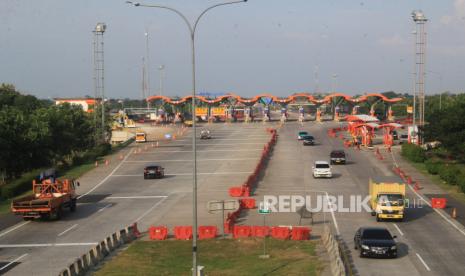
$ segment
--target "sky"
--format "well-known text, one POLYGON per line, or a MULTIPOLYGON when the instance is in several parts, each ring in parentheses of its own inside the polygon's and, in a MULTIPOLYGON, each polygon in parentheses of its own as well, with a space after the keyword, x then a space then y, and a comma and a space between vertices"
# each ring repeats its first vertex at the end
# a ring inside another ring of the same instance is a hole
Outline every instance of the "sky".
MULTIPOLYGON (((285 96, 298 92, 326 92, 334 90, 351 95, 383 91, 411 92, 413 84, 413 36, 414 24, 410 13, 420 8, 429 20, 427 24, 426 94, 442 91, 460 92, 464 90, 465 46, 465 0, 250 0, 244 3, 219 7, 209 11, 200 21, 196 34, 197 92, 234 93, 246 97, 262 93, 271 93, 277 96, 285 96)), ((191 53, 188 29, 180 17, 167 10, 129 6, 122 0, 0 0, 0 82, 14 84, 19 91, 42 98, 94 96, 92 51, 93 31, 97 22, 107 23, 107 29, 104 35, 105 67, 105 95, 111 98, 141 98, 142 82, 142 59, 146 54, 146 31, 149 35, 149 78, 151 95, 159 94, 160 65, 165 65, 163 85, 164 96, 184 96, 191 93, 191 53)), ((146 0, 142 3, 166 5, 178 9, 192 21, 206 8, 222 0, 146 0)))

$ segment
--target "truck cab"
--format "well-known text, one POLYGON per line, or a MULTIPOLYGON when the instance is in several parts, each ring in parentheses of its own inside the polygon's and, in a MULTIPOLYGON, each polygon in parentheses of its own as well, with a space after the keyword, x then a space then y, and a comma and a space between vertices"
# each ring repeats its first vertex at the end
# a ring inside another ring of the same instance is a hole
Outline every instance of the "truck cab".
POLYGON ((405 208, 405 184, 397 177, 378 177, 370 179, 369 185, 370 199, 370 206, 372 210, 372 215, 376 216, 377 222, 385 219, 392 220, 403 220, 405 208))

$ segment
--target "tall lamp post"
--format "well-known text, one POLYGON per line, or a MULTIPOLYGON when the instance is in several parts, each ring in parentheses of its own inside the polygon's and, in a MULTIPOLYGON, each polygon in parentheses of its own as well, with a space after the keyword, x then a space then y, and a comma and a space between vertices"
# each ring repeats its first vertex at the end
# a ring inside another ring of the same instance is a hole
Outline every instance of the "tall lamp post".
POLYGON ((195 101, 196 95, 196 77, 195 54, 195 35, 198 24, 203 15, 210 10, 220 6, 222 6, 247 2, 247 0, 240 0, 238 1, 232 1, 213 5, 203 10, 193 23, 190 22, 185 15, 176 9, 167 6, 159 5, 151 5, 139 3, 138 2, 126 1, 126 3, 139 7, 166 9, 175 13, 183 19, 189 30, 191 42, 192 79, 192 119, 193 135, 192 139, 193 149, 193 242, 192 246, 193 268, 192 275, 197 275, 197 203, 197 164, 196 141, 196 120, 195 111, 196 105, 195 101))
POLYGON ((162 96, 163 94, 163 89, 164 73, 165 65, 161 65, 158 67, 160 75, 159 78, 160 76, 159 85, 159 95, 162 96))

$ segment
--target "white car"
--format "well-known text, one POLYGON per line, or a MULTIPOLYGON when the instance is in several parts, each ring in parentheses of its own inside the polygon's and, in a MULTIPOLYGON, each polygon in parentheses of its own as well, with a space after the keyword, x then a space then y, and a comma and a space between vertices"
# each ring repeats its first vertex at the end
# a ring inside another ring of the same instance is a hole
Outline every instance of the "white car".
POLYGON ((313 168, 312 166, 313 173, 313 177, 316 178, 322 178, 320 177, 331 178, 332 176, 331 167, 329 163, 326 161, 316 161, 314 164, 313 168))

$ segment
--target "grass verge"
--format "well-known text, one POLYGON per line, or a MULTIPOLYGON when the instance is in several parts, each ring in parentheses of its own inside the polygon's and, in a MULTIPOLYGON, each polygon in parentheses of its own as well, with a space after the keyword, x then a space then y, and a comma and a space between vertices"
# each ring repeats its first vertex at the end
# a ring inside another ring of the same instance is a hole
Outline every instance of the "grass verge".
MULTIPOLYGON (((269 259, 260 259, 259 255, 263 254, 263 239, 250 238, 239 240, 226 239, 202 240, 198 241, 199 249, 199 265, 205 266, 204 273, 209 275, 319 275, 325 265, 316 256, 315 248, 318 242, 312 241, 298 241, 267 239, 267 254, 271 255, 269 259)), ((192 258, 191 251, 192 241, 166 240, 168 241, 137 241, 129 246, 127 250, 123 251, 103 265, 104 266, 93 275, 99 276, 112 275, 190 275, 192 264, 192 258)))
POLYGON ((439 175, 433 175, 431 174, 427 171, 425 163, 416 163, 404 158, 407 162, 420 172, 426 176, 435 184, 445 191, 452 197, 457 200, 465 204, 465 194, 461 191, 459 187, 454 185, 451 185, 442 180, 439 175))

